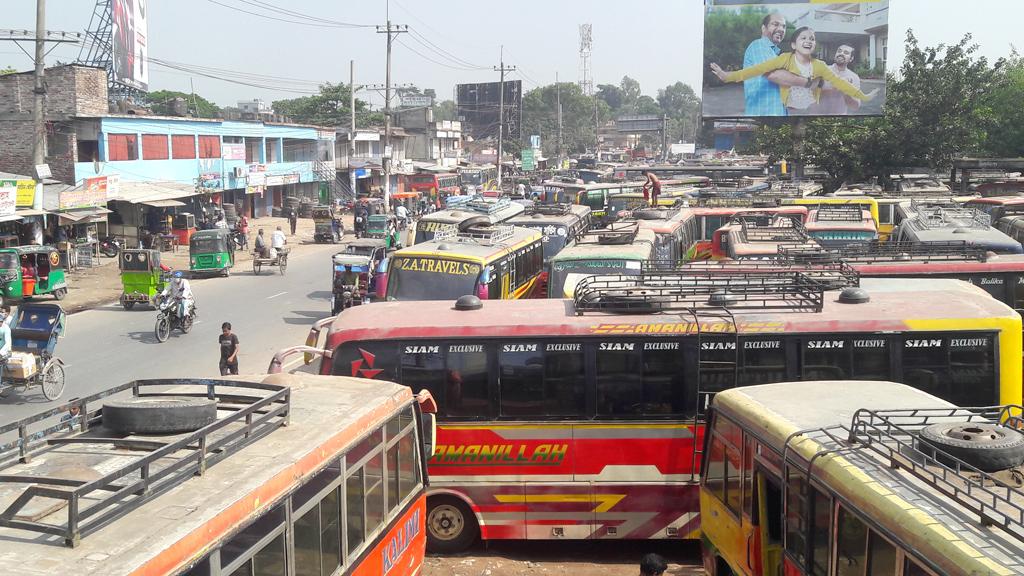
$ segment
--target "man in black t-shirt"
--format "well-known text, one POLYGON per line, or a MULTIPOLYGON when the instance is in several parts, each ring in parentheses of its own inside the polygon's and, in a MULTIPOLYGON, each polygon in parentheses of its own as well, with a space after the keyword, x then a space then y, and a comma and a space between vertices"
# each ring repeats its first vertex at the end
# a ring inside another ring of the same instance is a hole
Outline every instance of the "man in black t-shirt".
POLYGON ((238 374, 238 364, 237 357, 239 350, 239 341, 236 335, 231 332, 232 327, 229 322, 222 323, 222 332, 218 338, 221 353, 219 366, 221 375, 238 374))

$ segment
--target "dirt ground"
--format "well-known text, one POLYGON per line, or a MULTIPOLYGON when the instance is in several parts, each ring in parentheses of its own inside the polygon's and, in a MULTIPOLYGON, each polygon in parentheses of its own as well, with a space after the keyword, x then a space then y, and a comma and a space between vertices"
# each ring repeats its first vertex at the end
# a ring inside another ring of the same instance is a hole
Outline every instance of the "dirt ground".
POLYGON ((465 553, 451 556, 427 556, 422 574, 426 576, 549 576, 581 575, 586 576, 631 576, 639 574, 639 560, 645 553, 654 552, 664 556, 670 565, 666 575, 677 576, 696 576, 704 574, 701 564, 699 542, 636 541, 561 541, 523 542, 525 541, 479 543, 465 553))
MULTIPOLYGON (((67 296, 61 303, 63 308, 70 313, 117 302, 121 292, 120 274, 116 259, 101 256, 97 266, 77 269, 68 274, 69 291, 67 296)), ((263 228, 267 237, 278 225, 288 234, 289 228, 286 218, 268 218, 250 219, 250 250, 236 252, 236 262, 233 270, 240 271, 250 270, 251 263, 251 248, 254 236, 259 228, 263 228)), ((293 250, 301 250, 301 245, 313 242, 313 220, 300 218, 297 227, 296 235, 287 237, 289 244, 293 246, 293 250)), ((162 262, 176 270, 189 270, 189 246, 178 246, 176 252, 161 252, 162 262)), ((344 215, 343 219, 346 231, 352 231, 352 215, 344 215)))

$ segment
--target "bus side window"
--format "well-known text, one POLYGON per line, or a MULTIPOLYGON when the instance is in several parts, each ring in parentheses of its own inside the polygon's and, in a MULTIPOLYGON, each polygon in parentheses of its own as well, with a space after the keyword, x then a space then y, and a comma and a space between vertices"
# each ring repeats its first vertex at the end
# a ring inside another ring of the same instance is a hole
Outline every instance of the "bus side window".
POLYGON ((449 416, 460 417, 468 419, 484 419, 490 417, 489 380, 487 350, 483 346, 470 350, 474 345, 451 344, 446 359, 445 379, 446 387, 444 412, 449 416))
POLYGON ((245 574, 276 575, 285 576, 285 507, 283 503, 276 506, 227 542, 220 550, 221 574, 245 574))
POLYGON ((756 339, 744 339, 739 342, 742 348, 742 362, 738 385, 742 386, 748 385, 772 383, 785 381, 786 375, 786 353, 783 339, 777 338, 760 338, 756 339))
POLYGON ((558 346, 566 350, 545 350, 545 344, 504 344, 499 353, 499 368, 500 416, 524 416, 543 417, 560 416, 579 417, 585 414, 585 383, 583 346, 579 343, 560 342, 558 346))
POLYGON ((895 547, 882 537, 873 531, 869 531, 868 544, 868 557, 867 574, 871 576, 895 576, 897 567, 897 556, 895 547))
POLYGON ((848 511, 844 506, 840 504, 837 516, 837 545, 836 576, 865 576, 865 571, 867 556, 867 544, 868 530, 866 526, 859 518, 848 511))
POLYGON ((736 517, 740 516, 742 503, 742 489, 741 479, 742 457, 741 447, 742 435, 740 428, 723 416, 716 414, 712 433, 710 461, 707 470, 709 477, 706 485, 711 491, 728 509, 736 517))
POLYGON ((808 530, 808 519, 810 505, 808 495, 808 487, 803 471, 787 468, 788 479, 785 494, 785 548, 787 552, 794 560, 798 566, 805 567, 807 563, 807 544, 806 537, 808 530))
POLYGON ((438 404, 439 412, 445 415, 447 400, 444 394, 446 389, 442 384, 445 379, 445 369, 444 360, 439 347, 435 350, 416 341, 408 341, 400 345, 405 351, 401 357, 401 382, 415 391, 426 389, 430 392, 438 404))

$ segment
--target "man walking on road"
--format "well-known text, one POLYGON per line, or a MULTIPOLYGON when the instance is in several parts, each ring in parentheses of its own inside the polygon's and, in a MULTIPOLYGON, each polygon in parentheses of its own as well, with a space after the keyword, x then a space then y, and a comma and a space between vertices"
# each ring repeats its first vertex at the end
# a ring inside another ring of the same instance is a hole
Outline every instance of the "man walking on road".
POLYGON ((218 338, 221 353, 219 367, 221 376, 230 374, 239 375, 237 357, 239 350, 239 341, 236 335, 232 331, 232 325, 228 322, 222 323, 222 332, 218 338))
POLYGON ((294 236, 296 232, 297 224, 298 217, 296 208, 292 208, 289 212, 288 218, 290 226, 291 231, 291 235, 294 236))

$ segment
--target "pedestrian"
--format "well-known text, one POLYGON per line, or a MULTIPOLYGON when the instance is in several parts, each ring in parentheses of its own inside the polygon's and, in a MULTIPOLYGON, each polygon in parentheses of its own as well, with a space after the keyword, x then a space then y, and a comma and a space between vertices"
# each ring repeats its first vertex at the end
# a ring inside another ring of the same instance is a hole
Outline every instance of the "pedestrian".
POLYGON ((238 338, 232 331, 232 326, 229 321, 222 324, 222 333, 219 335, 218 340, 220 347, 220 360, 219 367, 221 376, 230 374, 239 375, 237 356, 240 348, 238 338))
POLYGON ((298 216, 297 209, 292 207, 289 212, 288 218, 290 226, 291 231, 291 235, 294 236, 296 232, 298 216))
POLYGON ((236 223, 237 229, 241 235, 242 249, 247 250, 248 248, 248 241, 249 223, 247 218, 243 213, 236 223))
POLYGON ((2 323, 9 328, 11 328, 13 320, 12 309, 10 304, 4 303, 0 308, 0 313, 3 317, 2 323))
POLYGON ((655 553, 648 553, 642 557, 640 564, 640 576, 662 576, 667 569, 667 563, 661 556, 655 553))

